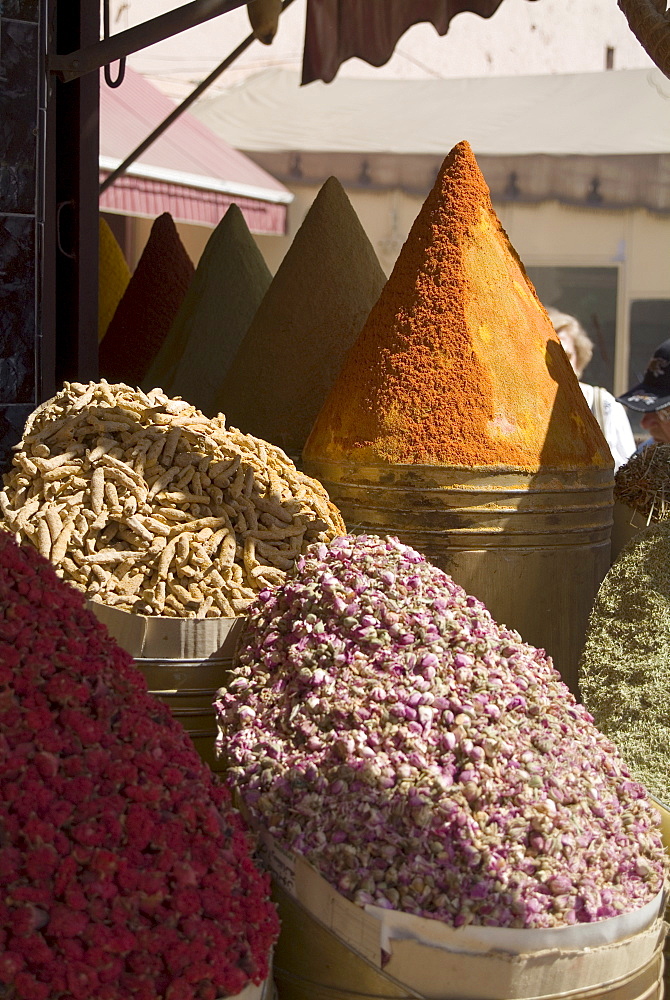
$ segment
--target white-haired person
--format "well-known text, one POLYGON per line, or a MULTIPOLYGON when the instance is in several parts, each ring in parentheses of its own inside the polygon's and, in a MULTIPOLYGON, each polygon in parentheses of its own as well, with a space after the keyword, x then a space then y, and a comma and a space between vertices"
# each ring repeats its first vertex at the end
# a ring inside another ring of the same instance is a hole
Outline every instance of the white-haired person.
POLYGON ((589 336, 576 318, 551 307, 546 308, 558 337, 576 375, 590 409, 602 430, 613 457, 616 471, 636 450, 635 440, 625 408, 605 388, 588 384, 581 381, 582 374, 592 358, 594 346, 589 336))

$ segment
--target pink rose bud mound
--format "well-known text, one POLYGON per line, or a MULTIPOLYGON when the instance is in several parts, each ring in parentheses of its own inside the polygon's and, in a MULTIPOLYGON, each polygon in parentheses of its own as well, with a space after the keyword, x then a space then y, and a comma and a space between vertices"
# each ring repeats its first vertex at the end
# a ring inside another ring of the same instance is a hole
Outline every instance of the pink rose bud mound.
POLYGON ((0 534, 0 940, 0 996, 5 1000, 204 1000, 238 994, 249 982, 259 983, 267 976, 269 952, 278 934, 277 914, 268 898, 269 884, 253 863, 249 838, 225 788, 218 784, 167 709, 147 693, 141 673, 84 606, 84 596, 57 577, 51 565, 29 546, 19 548, 9 534, 0 534))
POLYGON ((517 633, 495 623, 483 605, 420 555, 394 538, 344 536, 309 548, 283 586, 261 592, 252 608, 229 690, 219 692, 220 744, 231 761, 231 774, 253 818, 285 848, 305 856, 337 890, 360 905, 372 904, 437 919, 456 927, 469 923, 502 927, 541 928, 601 920, 647 904, 663 889, 666 868, 657 815, 643 787, 632 780, 614 745, 595 728, 591 716, 577 703, 544 652, 522 642, 517 633))

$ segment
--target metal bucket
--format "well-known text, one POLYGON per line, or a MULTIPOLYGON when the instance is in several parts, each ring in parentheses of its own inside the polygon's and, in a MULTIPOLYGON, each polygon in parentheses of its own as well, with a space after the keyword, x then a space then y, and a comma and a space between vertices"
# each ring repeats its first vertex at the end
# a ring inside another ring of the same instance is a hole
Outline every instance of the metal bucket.
POLYGON ((135 662, 145 678, 149 691, 167 705, 173 717, 183 726, 203 761, 215 772, 220 773, 225 770, 225 761, 217 759, 215 747, 217 724, 213 702, 217 690, 227 684, 232 664, 232 656, 214 655, 206 659, 135 658, 135 662))
POLYGON ((517 630, 525 641, 547 650, 568 686, 577 695, 577 669, 591 607, 610 562, 613 496, 613 476, 611 470, 596 468, 573 470, 543 470, 534 474, 507 469, 475 469, 411 465, 363 467, 306 459, 304 472, 320 480, 341 512, 349 531, 391 534, 422 552, 429 560, 450 574, 465 590, 482 600, 496 621, 517 630))

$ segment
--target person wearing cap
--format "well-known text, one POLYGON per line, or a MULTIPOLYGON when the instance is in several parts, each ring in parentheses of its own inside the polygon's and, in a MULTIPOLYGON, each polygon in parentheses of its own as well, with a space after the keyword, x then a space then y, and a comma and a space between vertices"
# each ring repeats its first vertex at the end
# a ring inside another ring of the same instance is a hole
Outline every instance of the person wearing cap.
POLYGON ((581 375, 592 358, 594 345, 586 332, 577 319, 552 307, 546 308, 557 335, 575 373, 590 409, 602 430, 613 457, 615 465, 615 471, 626 462, 635 451, 635 441, 625 408, 605 388, 588 384, 581 381, 581 375))
POLYGON ((617 398, 628 408, 644 414, 641 420, 641 424, 650 436, 649 441, 643 442, 643 446, 650 443, 670 443, 670 338, 657 348, 649 362, 642 381, 617 398))

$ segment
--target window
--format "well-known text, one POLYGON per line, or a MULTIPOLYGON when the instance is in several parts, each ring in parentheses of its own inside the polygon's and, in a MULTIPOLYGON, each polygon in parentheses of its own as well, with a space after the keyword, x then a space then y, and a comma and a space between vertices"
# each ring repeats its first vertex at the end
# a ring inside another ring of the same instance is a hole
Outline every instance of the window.
POLYGON ((594 344, 593 358, 582 376, 584 381, 614 391, 614 367, 618 278, 618 267, 576 267, 530 266, 527 271, 540 299, 545 306, 550 306, 576 317, 589 335, 594 344))

